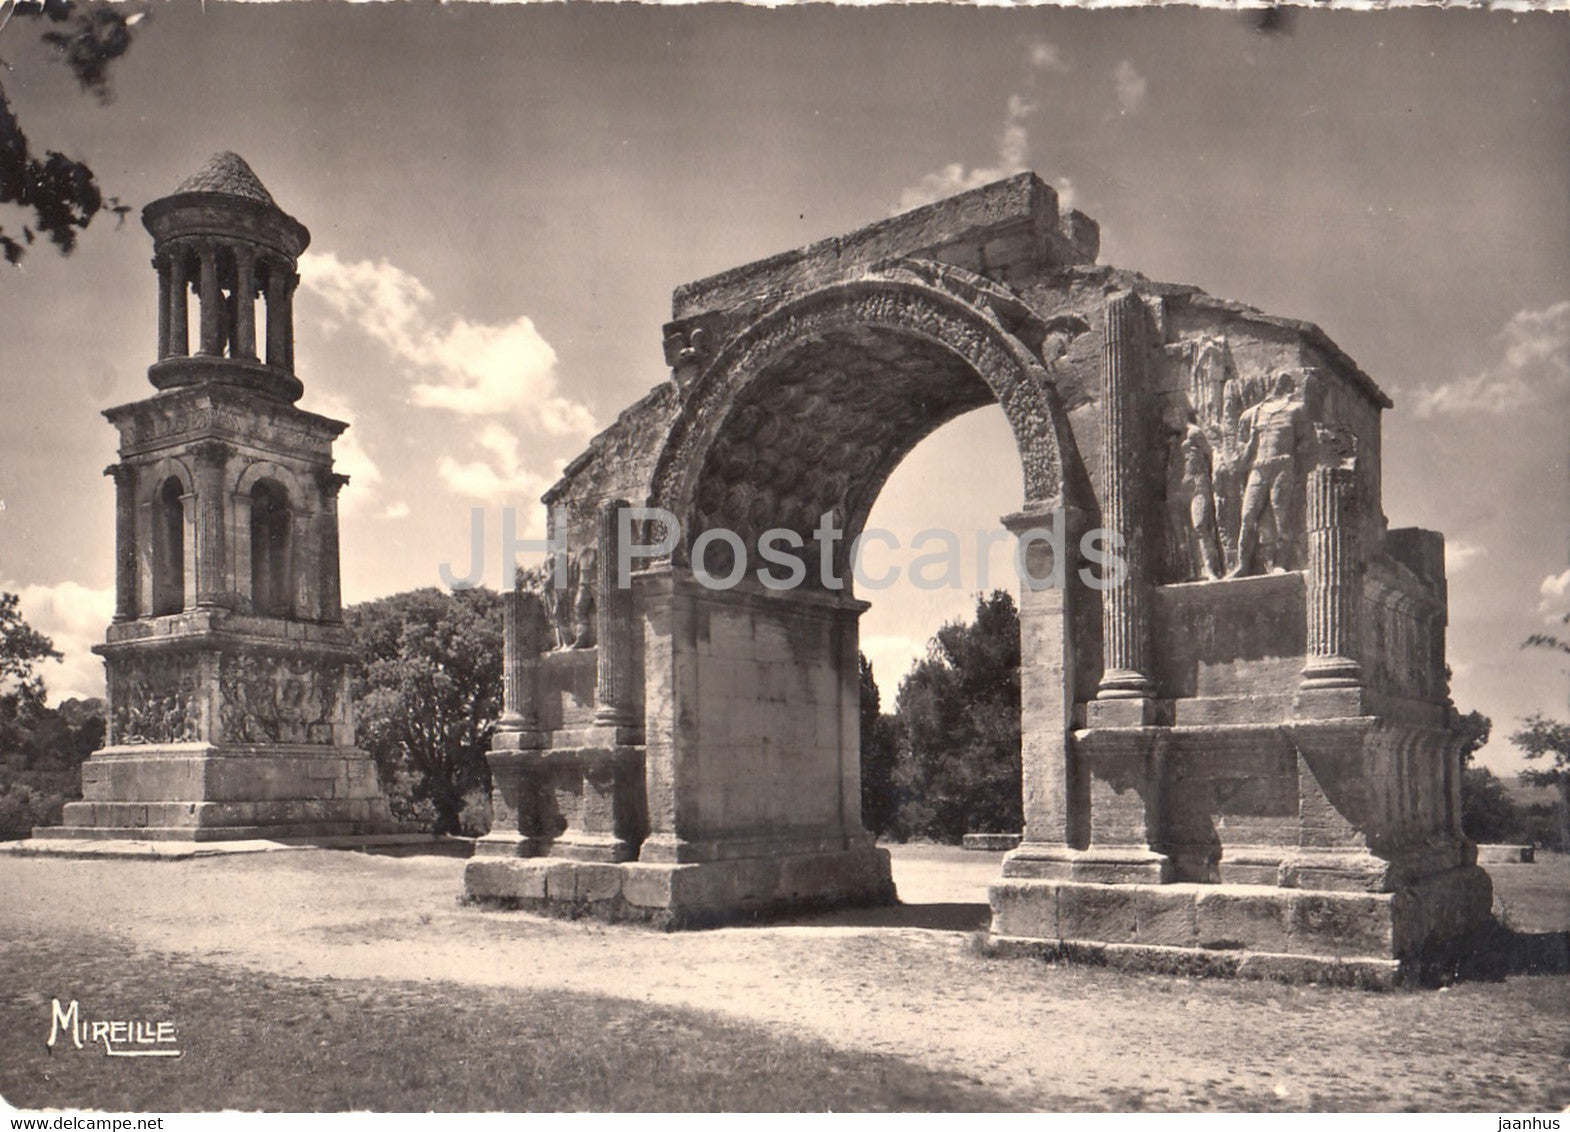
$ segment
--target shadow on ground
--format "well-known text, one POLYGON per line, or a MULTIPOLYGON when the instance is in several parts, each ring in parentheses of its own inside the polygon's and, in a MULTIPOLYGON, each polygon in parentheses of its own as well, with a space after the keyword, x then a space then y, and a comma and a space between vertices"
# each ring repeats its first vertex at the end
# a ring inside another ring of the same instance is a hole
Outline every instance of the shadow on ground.
POLYGON ((1496 982, 1516 975, 1570 975, 1570 931, 1526 932, 1504 926, 1496 920, 1476 935, 1454 963, 1454 977, 1462 980, 1496 982))
POLYGON ((906 903, 872 908, 848 908, 791 916, 776 922, 789 925, 823 927, 885 928, 908 928, 965 933, 986 929, 990 922, 990 906, 985 903, 952 902, 948 903, 906 903))

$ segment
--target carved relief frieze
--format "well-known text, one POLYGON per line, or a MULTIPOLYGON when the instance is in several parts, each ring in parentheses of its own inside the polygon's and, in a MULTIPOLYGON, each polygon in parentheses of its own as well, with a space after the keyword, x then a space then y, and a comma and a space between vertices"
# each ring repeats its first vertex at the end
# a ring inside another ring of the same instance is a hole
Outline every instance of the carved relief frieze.
POLYGON ((538 566, 517 572, 517 587, 538 595, 549 627, 550 649, 588 649, 596 645, 598 594, 598 550, 592 545, 559 557, 553 556, 538 566))
POLYGON ((1167 351, 1187 367, 1188 380, 1182 398, 1168 405, 1162 421, 1160 489, 1164 498, 1164 581, 1193 581, 1303 569, 1305 563, 1304 488, 1307 469, 1324 461, 1348 462, 1356 456, 1351 436, 1311 420, 1307 407, 1309 387, 1318 377, 1311 369, 1287 369, 1240 375, 1226 338, 1205 336, 1174 344, 1167 351))
POLYGON ((264 743, 333 744, 335 723, 340 717, 343 678, 340 667, 319 661, 272 655, 234 654, 224 656, 220 680, 220 717, 223 736, 227 742, 264 743))
POLYGON ((201 739, 200 688, 199 661, 195 654, 182 653, 118 659, 109 665, 109 691, 111 706, 109 744, 124 745, 193 742, 201 739))

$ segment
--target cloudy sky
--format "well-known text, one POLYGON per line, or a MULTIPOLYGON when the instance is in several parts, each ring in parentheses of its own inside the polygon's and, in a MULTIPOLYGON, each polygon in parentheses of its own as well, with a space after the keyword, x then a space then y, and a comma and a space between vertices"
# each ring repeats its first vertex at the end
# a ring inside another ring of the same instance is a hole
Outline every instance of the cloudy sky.
MULTIPOLYGON (((341 447, 345 595, 351 602, 437 581, 441 562, 466 570, 472 507, 497 531, 504 502, 526 510, 593 431, 666 376, 659 338, 674 286, 1023 169, 1034 169, 1103 225, 1103 260, 1322 325, 1397 401, 1385 418, 1385 509, 1393 524, 1441 528, 1449 538, 1455 699, 1508 731, 1528 711, 1566 711, 1564 666, 1518 643, 1570 603, 1570 144, 1570 24, 1564 15, 1440 12, 1305 14, 1268 37, 1232 14, 1186 11, 572 7, 278 4, 158 6, 117 68, 110 106, 81 95, 22 20, 0 32, 1 79, 33 144, 89 160, 107 191, 140 208, 224 148, 242 153, 281 204, 313 230, 296 309, 304 405, 354 422, 341 447)), ((100 219, 66 260, 43 248, 0 276, 0 582, 68 655, 45 673, 56 696, 97 692, 102 672, 89 653, 111 610, 114 432, 98 411, 146 395, 157 309, 149 241, 138 223, 100 219)), ((890 482, 871 521, 908 541, 928 526, 971 532, 1019 505, 1020 472, 998 409, 957 420, 918 448, 890 482)), ((968 592, 883 592, 862 628, 887 698, 935 625, 970 606, 968 592)), ((1503 770, 1521 763, 1499 740, 1483 760, 1503 770)))

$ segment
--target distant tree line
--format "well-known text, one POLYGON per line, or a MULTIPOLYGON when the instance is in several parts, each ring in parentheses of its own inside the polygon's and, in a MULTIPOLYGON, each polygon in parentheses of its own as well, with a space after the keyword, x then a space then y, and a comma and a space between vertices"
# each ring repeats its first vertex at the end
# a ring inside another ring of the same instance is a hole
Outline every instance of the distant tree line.
POLYGON ((861 658, 863 821, 873 833, 898 840, 920 839, 956 843, 968 832, 1019 832, 1024 821, 1022 812, 1018 611, 1011 593, 997 589, 988 597, 978 597, 974 618, 968 623, 955 621, 941 627, 929 644, 928 654, 900 682, 893 714, 880 714, 879 694, 870 663, 861 658))
POLYGON ((103 699, 68 699, 55 709, 45 705, 46 688, 38 669, 43 662, 61 658, 51 639, 35 630, 21 617, 18 595, 0 592, 0 840, 26 838, 35 826, 59 824, 64 803, 80 797, 80 764, 103 743, 106 725, 103 699))

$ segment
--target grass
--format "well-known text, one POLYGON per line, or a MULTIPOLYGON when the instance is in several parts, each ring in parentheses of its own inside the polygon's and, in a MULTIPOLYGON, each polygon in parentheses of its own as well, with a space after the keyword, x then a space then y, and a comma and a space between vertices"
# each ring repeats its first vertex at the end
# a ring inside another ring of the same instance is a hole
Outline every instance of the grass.
POLYGON ((900 1058, 843 1050, 692 1010, 652 1008, 628 1000, 572 993, 513 992, 438 984, 277 977, 160 955, 145 955, 128 964, 123 953, 97 941, 69 950, 11 942, 0 950, 7 978, 0 1002, 0 1097, 23 1108, 92 1108, 115 1111, 261 1110, 265 1111, 776 1110, 991 1110, 1017 1108, 1018 1102, 955 1074, 933 1071, 900 1058), (48 987, 66 1000, 77 994, 84 1019, 96 1018, 93 1005, 113 1006, 116 1018, 176 1022, 181 1059, 130 1059, 105 1057, 101 1047, 47 1049, 51 996, 19 989, 48 987))

